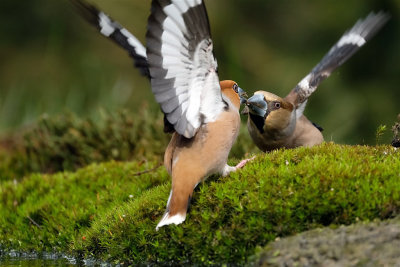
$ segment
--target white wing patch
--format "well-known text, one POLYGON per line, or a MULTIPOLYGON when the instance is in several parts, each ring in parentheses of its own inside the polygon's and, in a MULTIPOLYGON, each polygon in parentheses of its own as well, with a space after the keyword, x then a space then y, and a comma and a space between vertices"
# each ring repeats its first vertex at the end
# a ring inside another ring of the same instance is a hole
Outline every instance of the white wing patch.
POLYGON ((148 58, 152 80, 152 90, 166 117, 178 133, 188 138, 193 137, 202 123, 213 122, 223 109, 225 104, 222 99, 217 72, 217 64, 213 54, 213 47, 205 8, 201 0, 177 0, 163 6, 161 1, 153 6, 153 12, 149 20, 149 30, 147 34, 148 58))
POLYGON ((115 27, 112 26, 112 23, 109 17, 102 12, 100 12, 99 15, 99 24, 101 29, 100 30, 101 34, 102 34, 107 37, 108 37, 115 31, 115 27))
POLYGON ((328 77, 337 68, 349 59, 361 47, 378 32, 387 21, 388 20, 388 16, 382 12, 376 13, 378 14, 371 13, 363 20, 358 20, 354 26, 349 31, 345 32, 339 40, 305 78, 303 78, 291 92, 289 95, 297 94, 297 99, 294 101, 298 109, 303 109, 298 113, 302 114, 304 110, 307 99, 316 89, 321 82, 328 77))
POLYGON ((350 33, 343 35, 337 44, 339 47, 343 46, 347 44, 351 44, 356 45, 360 47, 364 45, 366 42, 366 40, 360 35, 359 34, 350 32, 350 33))
POLYGON ((303 114, 307 103, 307 100, 303 102, 297 107, 296 112, 296 117, 297 121, 303 114))
POLYGON ((217 63, 212 53, 213 46, 211 40, 205 40, 200 43, 196 50, 194 60, 197 73, 193 80, 203 87, 201 97, 201 101, 200 112, 204 117, 204 122, 207 123, 215 121, 218 115, 222 112, 224 108, 224 104, 222 100, 218 76, 216 72, 217 68, 217 63))
POLYGON ((168 16, 168 19, 173 20, 174 20, 176 27, 180 28, 179 29, 178 31, 182 32, 186 31, 186 28, 185 23, 181 15, 181 14, 186 12, 187 11, 179 10, 179 7, 176 5, 171 5, 173 4, 166 6, 164 9, 165 14, 168 16))
POLYGON ((304 90, 309 90, 310 88, 310 86, 311 74, 308 74, 307 76, 302 79, 298 85, 304 90))
POLYGON ((127 37, 127 40, 130 45, 135 48, 135 52, 139 55, 145 58, 147 58, 146 51, 146 49, 139 40, 128 31, 124 28, 123 27, 120 31, 123 35, 127 37))

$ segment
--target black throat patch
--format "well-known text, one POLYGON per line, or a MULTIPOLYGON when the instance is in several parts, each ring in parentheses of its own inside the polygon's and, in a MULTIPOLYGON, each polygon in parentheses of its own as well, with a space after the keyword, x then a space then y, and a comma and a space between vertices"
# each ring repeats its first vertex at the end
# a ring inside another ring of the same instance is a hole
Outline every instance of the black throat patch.
POLYGON ((264 123, 265 119, 264 118, 257 115, 255 115, 251 113, 249 113, 250 118, 256 126, 260 133, 262 134, 264 133, 263 126, 264 128, 264 123))

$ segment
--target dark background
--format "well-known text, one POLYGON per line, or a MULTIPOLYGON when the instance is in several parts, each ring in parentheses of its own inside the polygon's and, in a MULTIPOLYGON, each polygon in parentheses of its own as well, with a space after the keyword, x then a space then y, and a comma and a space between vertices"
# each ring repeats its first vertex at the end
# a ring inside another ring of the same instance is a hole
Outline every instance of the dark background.
MULTIPOLYGON (((233 79, 250 94, 257 90, 267 90, 283 97, 305 76, 339 38, 348 29, 360 18, 366 17, 370 11, 384 10, 391 14, 391 20, 377 35, 321 85, 309 101, 305 113, 310 119, 324 127, 325 140, 348 144, 376 144, 375 132, 379 125, 393 125, 400 110, 400 26, 399 21, 400 1, 362 0, 318 1, 227 0, 209 1, 207 3, 213 37, 215 54, 218 60, 220 79, 233 79)), ((148 81, 133 68, 131 60, 124 51, 103 37, 77 15, 71 4, 66 0, 33 0, 27 1, 1 0, 0 5, 0 135, 15 131, 34 123, 43 112, 52 115, 72 111, 80 116, 98 119, 102 110, 114 110, 125 108, 135 112, 144 107, 145 102, 153 112, 160 112, 153 98, 148 81)), ((118 21, 144 42, 147 19, 149 13, 150 1, 140 0, 92 0, 94 4, 118 21)), ((387 129, 382 141, 390 142, 391 134, 387 129)))

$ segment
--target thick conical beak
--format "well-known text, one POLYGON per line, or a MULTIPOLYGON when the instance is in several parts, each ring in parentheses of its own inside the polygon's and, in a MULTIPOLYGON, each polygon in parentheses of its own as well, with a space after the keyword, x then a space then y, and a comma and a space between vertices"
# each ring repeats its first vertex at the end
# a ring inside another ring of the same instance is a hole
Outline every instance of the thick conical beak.
POLYGON ((240 98, 240 104, 245 104, 247 101, 247 95, 245 91, 239 87, 238 88, 238 94, 240 98))
POLYGON ((246 101, 246 105, 248 108, 248 112, 261 117, 265 117, 266 113, 267 115, 268 106, 267 102, 265 100, 264 96, 260 94, 255 94, 246 101))

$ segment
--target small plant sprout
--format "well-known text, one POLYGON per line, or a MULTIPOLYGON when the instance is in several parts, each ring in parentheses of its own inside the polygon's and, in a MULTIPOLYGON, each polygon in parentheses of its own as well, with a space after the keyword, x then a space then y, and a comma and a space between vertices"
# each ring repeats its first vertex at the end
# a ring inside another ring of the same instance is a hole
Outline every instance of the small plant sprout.
POLYGON ((379 144, 382 137, 387 129, 387 126, 385 125, 381 125, 377 128, 376 133, 376 145, 378 145, 379 144))

